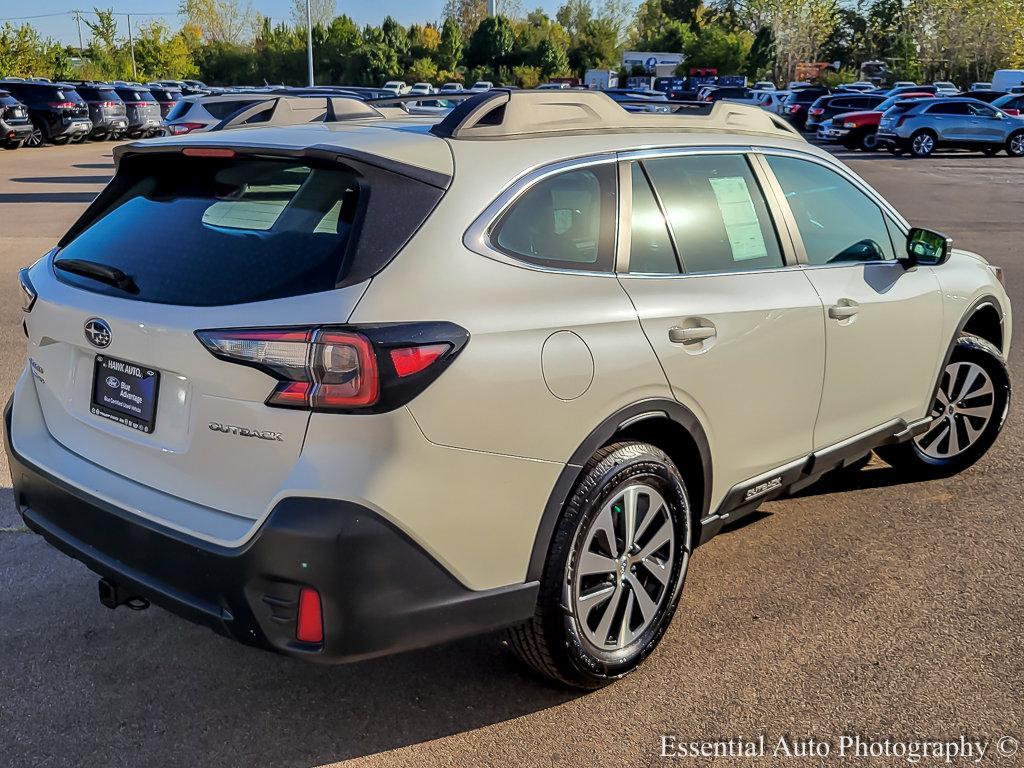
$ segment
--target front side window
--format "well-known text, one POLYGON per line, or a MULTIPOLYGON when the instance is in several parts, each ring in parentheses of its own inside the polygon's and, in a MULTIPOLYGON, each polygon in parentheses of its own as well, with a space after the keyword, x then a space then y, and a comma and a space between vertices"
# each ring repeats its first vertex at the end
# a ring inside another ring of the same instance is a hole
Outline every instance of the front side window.
POLYGON ((645 161, 643 165, 664 205, 685 272, 689 274, 745 271, 780 267, 784 264, 776 233, 763 196, 745 157, 739 154, 659 158, 645 161))
POLYGON ((609 163, 562 173, 543 180, 530 187, 504 214, 490 233, 491 244, 499 250, 518 259, 545 267, 589 271, 612 271, 616 216, 616 170, 614 164, 609 163))
POLYGON ((884 216, 878 205, 849 181, 837 173, 819 164, 794 158, 769 155, 765 158, 778 181, 795 218, 806 252, 809 264, 816 265, 887 260, 895 258, 884 216))

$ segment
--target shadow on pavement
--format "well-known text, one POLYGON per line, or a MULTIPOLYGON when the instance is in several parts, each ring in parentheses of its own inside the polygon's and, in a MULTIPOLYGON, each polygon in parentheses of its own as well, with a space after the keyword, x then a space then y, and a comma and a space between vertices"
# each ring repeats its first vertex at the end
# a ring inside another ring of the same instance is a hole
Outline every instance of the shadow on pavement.
POLYGON ((81 163, 73 164, 72 167, 82 169, 103 169, 114 170, 114 166, 113 161, 109 163, 81 163))
POLYGON ((12 178, 11 182, 26 183, 57 184, 105 184, 113 177, 110 175, 77 175, 75 176, 53 176, 12 178))
POLYGON ((97 196, 98 192, 49 192, 47 193, 0 193, 0 204, 9 203, 89 203, 97 196))

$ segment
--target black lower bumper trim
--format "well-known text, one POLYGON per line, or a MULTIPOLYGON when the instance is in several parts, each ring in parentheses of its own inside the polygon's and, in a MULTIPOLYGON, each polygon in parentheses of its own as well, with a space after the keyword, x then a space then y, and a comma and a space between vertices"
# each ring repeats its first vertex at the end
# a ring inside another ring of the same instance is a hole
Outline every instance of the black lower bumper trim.
POLYGON ((535 581, 486 591, 470 591, 407 535, 375 512, 353 503, 317 498, 288 498, 278 504, 258 531, 243 547, 230 548, 208 543, 131 515, 59 480, 18 454, 10 442, 11 404, 4 412, 4 433, 17 507, 28 527, 62 551, 118 585, 124 594, 138 595, 181 616, 210 627, 245 644, 329 663, 351 661, 422 647, 511 625, 533 616, 538 587, 535 581), (294 640, 298 593, 303 585, 320 591, 324 621, 324 643, 316 646, 294 640))

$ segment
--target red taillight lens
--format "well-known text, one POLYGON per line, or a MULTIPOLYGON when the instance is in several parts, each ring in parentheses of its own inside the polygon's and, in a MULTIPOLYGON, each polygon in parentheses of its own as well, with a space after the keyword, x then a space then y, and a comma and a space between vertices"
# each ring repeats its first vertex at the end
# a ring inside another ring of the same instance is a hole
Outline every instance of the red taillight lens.
POLYGON ((183 150, 183 154, 187 156, 194 157, 221 158, 231 158, 235 157, 235 151, 230 149, 209 147, 188 147, 183 150))
POLYGON ((898 118, 895 124, 895 127, 899 127, 903 125, 908 118, 907 114, 899 117, 898 118))
POLYGON ((76 104, 73 102, 51 102, 47 104, 50 108, 57 109, 71 109, 76 107, 76 104))
POLYGON ((313 352, 313 369, 315 384, 311 397, 311 407, 328 409, 362 407, 373 405, 379 397, 379 378, 375 354, 369 340, 359 334, 343 332, 320 332, 314 337, 313 352))
POLYGON ((301 642, 319 644, 323 642, 323 624, 321 600, 318 592, 314 589, 307 587, 300 588, 296 626, 296 639, 301 642))
POLYGON ((390 355, 397 375, 402 378, 415 374, 427 368, 449 349, 449 344, 436 344, 424 346, 399 348, 391 350, 390 355))
POLYGON ((820 115, 824 113, 824 109, 822 108, 812 108, 809 110, 809 114, 814 115, 820 115))
POLYGON ((350 327, 320 327, 233 329, 197 331, 196 336, 213 355, 228 362, 254 367, 275 378, 278 382, 265 401, 270 406, 334 412, 366 411, 381 412, 403 405, 428 386, 451 362, 468 340, 467 331, 451 323, 433 322, 429 323, 403 323, 350 327))
POLYGON ((182 135, 204 127, 204 124, 191 122, 187 122, 185 123, 176 123, 168 125, 167 128, 171 135, 182 135))

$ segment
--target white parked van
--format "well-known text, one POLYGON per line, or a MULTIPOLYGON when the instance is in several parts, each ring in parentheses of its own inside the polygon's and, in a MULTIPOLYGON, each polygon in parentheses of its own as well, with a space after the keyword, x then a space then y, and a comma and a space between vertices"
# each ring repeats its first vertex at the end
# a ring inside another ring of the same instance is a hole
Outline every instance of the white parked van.
POLYGON ((1012 87, 1024 85, 1024 69, 1006 69, 1002 70, 998 70, 993 74, 991 85, 992 89, 1007 92, 1011 92, 1012 87))

